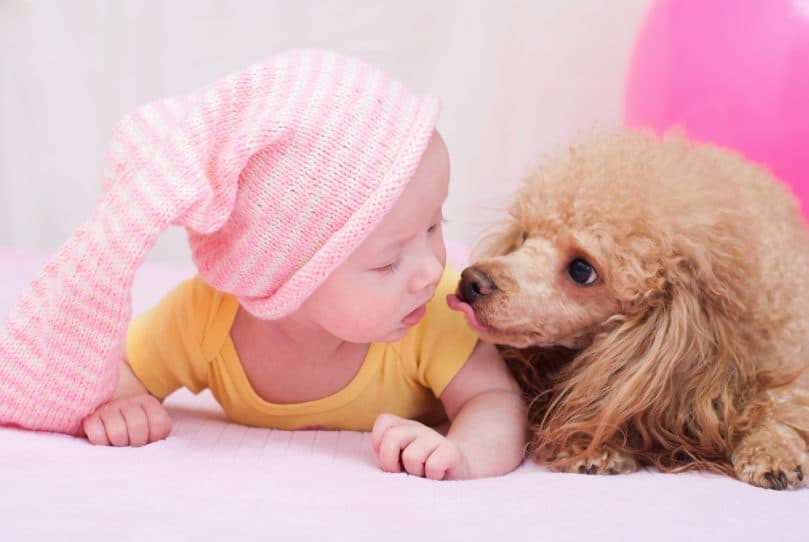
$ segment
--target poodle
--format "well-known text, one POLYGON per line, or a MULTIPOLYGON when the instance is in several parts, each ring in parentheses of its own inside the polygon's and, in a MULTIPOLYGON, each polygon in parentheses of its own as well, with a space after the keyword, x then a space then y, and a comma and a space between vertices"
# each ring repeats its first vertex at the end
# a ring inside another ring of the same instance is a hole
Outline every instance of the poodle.
POLYGON ((483 242, 478 261, 463 271, 456 295, 447 300, 454 309, 463 311, 482 339, 498 344, 529 399, 531 424, 530 456, 556 470, 594 474, 626 473, 648 464, 667 472, 700 468, 728 474, 753 485, 776 489, 796 488, 809 468, 809 387, 802 372, 809 362, 809 236, 796 199, 769 172, 734 153, 710 145, 690 143, 680 132, 658 137, 641 132, 593 133, 557 154, 525 179, 511 208, 507 225, 483 242))

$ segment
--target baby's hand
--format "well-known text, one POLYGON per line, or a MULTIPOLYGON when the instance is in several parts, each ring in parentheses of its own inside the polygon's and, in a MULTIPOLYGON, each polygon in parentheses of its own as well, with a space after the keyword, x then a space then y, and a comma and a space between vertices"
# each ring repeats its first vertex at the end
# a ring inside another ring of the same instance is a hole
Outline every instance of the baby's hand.
POLYGON ((88 440, 95 445, 130 446, 141 446, 145 444, 166 438, 170 431, 170 421, 168 413, 159 400, 148 394, 137 394, 111 400, 100 407, 83 421, 83 427, 88 440))
POLYGON ((399 472, 403 469, 410 474, 435 480, 468 478, 469 468, 465 457, 459 447, 453 442, 433 429, 419 422, 401 418, 391 414, 382 414, 376 419, 372 432, 372 443, 382 469, 387 472, 399 472))

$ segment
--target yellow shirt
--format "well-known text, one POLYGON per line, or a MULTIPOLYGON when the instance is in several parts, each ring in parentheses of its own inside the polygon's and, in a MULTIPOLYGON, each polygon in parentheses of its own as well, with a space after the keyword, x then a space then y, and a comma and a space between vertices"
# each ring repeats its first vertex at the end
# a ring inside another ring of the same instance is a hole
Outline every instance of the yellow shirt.
POLYGON ((209 387, 231 421, 248 425, 283 429, 318 428, 369 431, 379 413, 388 412, 428 424, 438 424, 447 419, 438 397, 468 359, 478 340, 461 313, 450 311, 445 302, 446 295, 454 291, 459 278, 458 273, 448 267, 445 271, 433 299, 428 305, 425 317, 400 340, 392 343, 372 343, 359 370, 347 385, 333 394, 317 400, 288 404, 278 404, 265 401, 252 389, 229 334, 239 306, 234 296, 216 291, 197 277, 183 282, 152 309, 134 320, 129 329, 126 345, 128 359, 134 372, 152 394, 161 398, 183 386, 195 393, 209 387))

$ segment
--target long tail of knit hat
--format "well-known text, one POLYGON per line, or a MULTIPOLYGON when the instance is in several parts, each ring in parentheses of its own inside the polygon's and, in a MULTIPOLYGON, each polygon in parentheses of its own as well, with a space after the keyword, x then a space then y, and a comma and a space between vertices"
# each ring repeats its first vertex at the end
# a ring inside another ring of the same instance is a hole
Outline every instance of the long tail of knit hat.
POLYGON ((99 201, 89 220, 62 246, 20 298, 0 331, 0 424, 78 434, 82 420, 110 397, 116 386, 123 339, 131 316, 131 287, 135 273, 160 233, 171 224, 186 227, 193 257, 202 277, 217 289, 235 294, 246 309, 261 318, 277 319, 295 310, 366 237, 392 206, 415 171, 435 126, 439 103, 432 96, 417 96, 378 70, 355 59, 321 51, 297 51, 276 56, 193 93, 147 104, 126 115, 114 128, 99 201))

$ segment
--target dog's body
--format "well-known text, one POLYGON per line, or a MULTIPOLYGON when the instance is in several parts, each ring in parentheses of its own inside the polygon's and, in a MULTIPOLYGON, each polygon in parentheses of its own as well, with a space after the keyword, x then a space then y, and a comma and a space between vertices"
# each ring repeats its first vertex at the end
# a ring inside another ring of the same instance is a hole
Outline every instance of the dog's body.
POLYGON ((492 238, 481 260, 464 272, 455 306, 465 311, 483 339, 511 347, 503 350, 531 401, 532 453, 536 459, 560 470, 593 473, 627 472, 647 463, 669 471, 697 467, 730 473, 747 482, 771 488, 795 488, 809 468, 809 389, 798 375, 809 363, 809 237, 793 196, 767 172, 732 153, 707 145, 698 146, 673 133, 660 140, 639 132, 595 135, 564 152, 527 178, 512 209, 510 225, 492 238))

